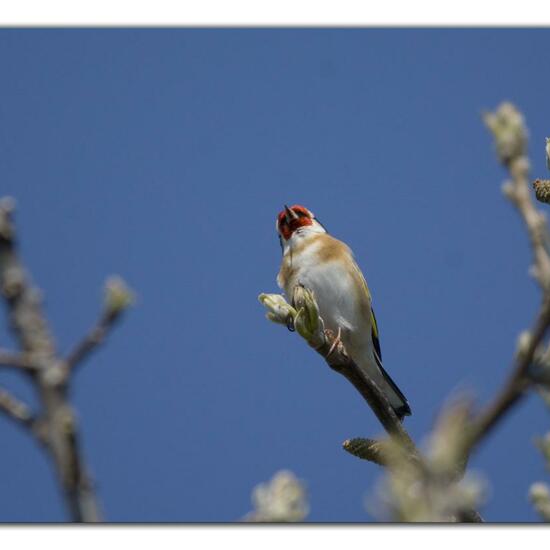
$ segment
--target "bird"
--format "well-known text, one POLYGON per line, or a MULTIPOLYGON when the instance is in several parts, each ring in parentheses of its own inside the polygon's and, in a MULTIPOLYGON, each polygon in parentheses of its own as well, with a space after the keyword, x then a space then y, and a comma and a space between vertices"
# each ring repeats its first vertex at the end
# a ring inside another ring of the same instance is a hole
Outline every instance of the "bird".
POLYGON ((372 305, 371 295, 364 276, 356 262, 350 248, 343 242, 331 236, 311 211, 302 205, 285 206, 277 216, 276 227, 283 255, 277 283, 284 291, 287 298, 292 299, 295 287, 300 285, 313 291, 324 325, 340 338, 348 354, 357 366, 372 379, 386 396, 395 413, 400 420, 411 414, 411 409, 405 396, 383 367, 378 326, 372 305))

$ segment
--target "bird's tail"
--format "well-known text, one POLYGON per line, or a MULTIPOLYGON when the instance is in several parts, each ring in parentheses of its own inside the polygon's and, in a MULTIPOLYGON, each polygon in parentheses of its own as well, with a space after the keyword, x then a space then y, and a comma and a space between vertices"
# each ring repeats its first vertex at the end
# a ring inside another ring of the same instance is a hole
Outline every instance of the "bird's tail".
POLYGON ((376 354, 372 354, 365 366, 368 375, 373 378, 374 382, 378 385, 380 389, 387 397, 394 411, 400 420, 405 416, 411 415, 411 409, 406 398, 399 388, 382 366, 381 362, 378 358, 376 354))
POLYGON ((399 388, 383 368, 382 365, 378 365, 382 376, 384 380, 383 388, 381 388, 386 394, 394 411, 400 420, 402 420, 404 416, 410 416, 412 413, 408 402, 406 398, 399 388))

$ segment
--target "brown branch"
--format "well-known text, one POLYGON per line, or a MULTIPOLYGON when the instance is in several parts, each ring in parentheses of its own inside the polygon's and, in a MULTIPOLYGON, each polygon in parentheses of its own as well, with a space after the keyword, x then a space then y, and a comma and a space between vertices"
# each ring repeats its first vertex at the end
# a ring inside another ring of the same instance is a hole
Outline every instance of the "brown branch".
POLYGON ((311 346, 325 359, 330 368, 344 376, 356 389, 366 401, 388 434, 401 444, 413 456, 419 457, 420 455, 412 439, 395 413, 387 397, 379 388, 372 378, 365 374, 347 354, 343 345, 340 341, 329 355, 329 352, 334 344, 334 336, 328 329, 325 333, 324 342, 320 344, 316 342, 311 346))
MULTIPOLYGON (((29 431, 43 443, 55 467, 58 478, 62 487, 68 509, 73 521, 95 522, 100 519, 98 506, 80 449, 78 430, 75 414, 67 399, 69 374, 62 359, 57 356, 54 341, 41 307, 41 294, 31 285, 16 252, 15 231, 12 219, 14 204, 11 199, 3 199, 0 203, 0 291, 7 304, 10 325, 23 353, 31 355, 38 363, 33 378, 41 403, 42 410, 40 414, 41 428, 39 438, 36 430, 29 431)), ((15 419, 14 413, 20 411, 19 424, 30 426, 26 411, 14 405, 13 400, 4 398, 3 411, 15 419)))

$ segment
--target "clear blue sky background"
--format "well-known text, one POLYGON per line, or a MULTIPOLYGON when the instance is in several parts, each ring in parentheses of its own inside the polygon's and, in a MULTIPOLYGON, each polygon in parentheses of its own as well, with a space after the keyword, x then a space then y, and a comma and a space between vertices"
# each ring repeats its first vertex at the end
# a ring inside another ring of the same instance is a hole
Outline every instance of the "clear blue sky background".
MULTIPOLYGON (((538 307, 538 291, 527 272, 531 258, 523 225, 499 190, 504 176, 479 114, 508 98, 524 110, 530 129, 534 176, 545 177, 544 137, 550 134, 548 30, 398 30, 382 29, 238 30, 32 30, 14 29, 0 31, 0 192, 15 196, 22 255, 46 296, 46 306, 61 350, 68 351, 97 318, 104 278, 113 272, 123 275, 138 294, 138 302, 106 344, 78 374, 73 394, 82 425, 85 448, 107 519, 118 522, 171 521, 234 521, 250 510, 251 488, 286 467, 308 483, 312 521, 373 521, 363 504, 366 496, 374 492, 383 472, 345 453, 340 444, 349 437, 381 435, 382 429, 354 389, 296 336, 266 321, 256 295, 274 290, 281 255, 273 223, 283 203, 303 203, 315 212, 332 233, 353 248, 374 295, 385 365, 410 400, 414 415, 405 424, 419 442, 428 433, 443 402, 458 389, 471 389, 483 404, 495 394, 508 372, 518 333, 530 324, 538 307)), ((478 452, 471 466, 487 478, 491 488, 483 513, 490 521, 538 521, 526 497, 530 482, 549 478, 532 439, 550 429, 548 409, 533 396, 512 413, 478 452)), ((0 417, 1 459, 0 521, 63 521, 66 516, 48 462, 27 435, 0 417)), ((1 372, 0 383, 32 402, 32 391, 12 373, 1 372)), ((2 347, 12 346, 3 328, 2 347)))

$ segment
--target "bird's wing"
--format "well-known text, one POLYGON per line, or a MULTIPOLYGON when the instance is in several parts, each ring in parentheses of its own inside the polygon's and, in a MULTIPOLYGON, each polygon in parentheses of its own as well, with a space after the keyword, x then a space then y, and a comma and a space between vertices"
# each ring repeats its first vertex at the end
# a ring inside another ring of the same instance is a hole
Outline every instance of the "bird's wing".
POLYGON ((372 344, 374 349, 374 356, 376 357, 376 361, 381 368, 382 365, 382 351, 380 348, 380 336, 378 330, 378 324, 376 321, 376 317, 372 308, 372 301, 370 291, 364 276, 358 265, 357 265, 354 260, 353 265, 363 285, 367 302, 365 306, 369 308, 372 344))
POLYGON ((411 414, 411 410, 406 398, 399 388, 396 384, 384 369, 382 365, 382 358, 379 331, 374 311, 372 307, 372 302, 370 293, 365 278, 357 265, 354 265, 360 277, 364 291, 361 297, 362 306, 365 314, 370 316, 371 334, 371 339, 373 347, 373 354, 377 365, 384 379, 393 392, 394 396, 388 396, 396 413, 399 418, 411 414))
POLYGON ((382 359, 380 343, 379 336, 379 332, 375 315, 373 308, 371 307, 370 311, 371 319, 371 336, 374 349, 375 353, 375 357, 380 367, 382 366, 382 359))

